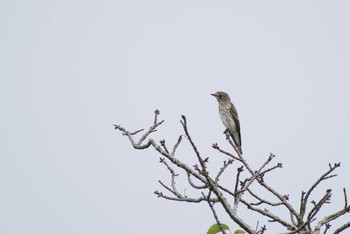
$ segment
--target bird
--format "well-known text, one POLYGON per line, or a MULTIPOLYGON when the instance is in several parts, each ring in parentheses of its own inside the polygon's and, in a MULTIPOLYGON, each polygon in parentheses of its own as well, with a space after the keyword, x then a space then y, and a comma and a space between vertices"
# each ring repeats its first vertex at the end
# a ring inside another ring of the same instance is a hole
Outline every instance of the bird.
POLYGON ((241 137, 240 124, 237 110, 231 101, 229 95, 223 91, 219 91, 210 95, 214 96, 217 100, 219 105, 218 107, 220 116, 223 124, 226 128, 225 132, 223 133, 229 132, 240 154, 242 154, 242 149, 241 145, 242 145, 241 137))

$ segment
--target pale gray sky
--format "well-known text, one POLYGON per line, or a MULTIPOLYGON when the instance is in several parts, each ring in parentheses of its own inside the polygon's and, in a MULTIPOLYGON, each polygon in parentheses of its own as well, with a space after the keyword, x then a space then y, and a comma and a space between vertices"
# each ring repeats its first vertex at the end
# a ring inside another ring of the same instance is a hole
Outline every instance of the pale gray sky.
MULTIPOLYGON (((223 134, 223 127, 217 111, 217 101, 209 94, 221 89, 229 93, 238 110, 241 120, 243 151, 251 166, 258 167, 272 151, 285 168, 274 173, 268 178, 297 204, 302 189, 306 189, 327 168, 329 162, 343 162, 338 176, 316 192, 314 199, 318 199, 327 187, 332 186, 335 200, 329 207, 331 211, 342 206, 342 187, 350 188, 350 159, 349 155, 350 123, 350 18, 348 1, 211 1, 205 0, 151 1, 92 1, 14 0, 0 2, 0 143, 0 233, 8 234, 115 233, 205 233, 214 220, 206 204, 188 204, 165 201, 157 198, 152 192, 161 189, 158 180, 170 181, 168 173, 158 162, 158 155, 151 150, 137 151, 132 149, 127 139, 113 129, 112 124, 119 123, 132 130, 150 126, 155 108, 161 109, 161 118, 167 120, 154 137, 156 141, 165 138, 171 145, 181 133, 180 114, 187 116, 191 132, 201 152, 211 157, 212 167, 219 167, 223 159, 210 147, 215 141, 227 147, 223 134)), ((242 215, 247 216, 252 227, 260 219, 242 209, 242 215)), ((180 156, 184 160, 195 156, 184 146, 180 156)), ((233 229, 237 227, 224 215, 222 219, 233 229)), ((268 233, 280 232, 277 226, 269 226, 268 233)))

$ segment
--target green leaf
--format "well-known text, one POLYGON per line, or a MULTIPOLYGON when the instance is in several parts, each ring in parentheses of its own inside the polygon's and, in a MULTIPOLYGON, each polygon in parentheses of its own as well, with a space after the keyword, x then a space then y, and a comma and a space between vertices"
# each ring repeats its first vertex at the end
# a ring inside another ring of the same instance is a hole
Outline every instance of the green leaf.
MULTIPOLYGON (((220 226, 217 224, 212 225, 209 229, 208 228, 207 234, 215 234, 221 232, 220 226)), ((221 224, 222 228, 225 230, 230 230, 228 226, 225 224, 221 224)))
POLYGON ((246 233, 244 230, 238 229, 233 233, 236 234, 242 234, 246 233))

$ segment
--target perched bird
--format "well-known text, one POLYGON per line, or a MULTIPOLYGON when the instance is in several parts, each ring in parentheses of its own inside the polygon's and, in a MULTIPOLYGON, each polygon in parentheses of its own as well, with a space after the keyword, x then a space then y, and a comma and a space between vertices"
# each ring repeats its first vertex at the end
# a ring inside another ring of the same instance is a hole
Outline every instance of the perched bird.
POLYGON ((210 95, 214 96, 217 100, 219 105, 219 114, 223 123, 223 124, 226 128, 226 130, 224 130, 229 132, 234 142, 237 147, 239 152, 242 154, 241 143, 241 138, 240 125, 237 111, 235 107, 232 103, 228 94, 222 91, 219 91, 210 95))

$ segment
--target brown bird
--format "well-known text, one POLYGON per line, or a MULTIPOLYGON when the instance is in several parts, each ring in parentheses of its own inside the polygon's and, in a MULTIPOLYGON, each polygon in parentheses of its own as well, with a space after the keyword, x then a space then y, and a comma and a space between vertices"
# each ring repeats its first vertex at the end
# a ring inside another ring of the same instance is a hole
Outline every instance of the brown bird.
POLYGON ((234 142, 237 147, 239 152, 242 154, 242 150, 241 145, 241 143, 242 145, 239 119, 237 111, 235 107, 232 103, 228 94, 222 91, 219 91, 210 95, 213 95, 217 99, 219 106, 219 114, 223 123, 223 124, 226 128, 225 133, 227 130, 230 134, 234 142))

